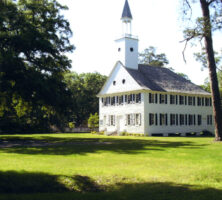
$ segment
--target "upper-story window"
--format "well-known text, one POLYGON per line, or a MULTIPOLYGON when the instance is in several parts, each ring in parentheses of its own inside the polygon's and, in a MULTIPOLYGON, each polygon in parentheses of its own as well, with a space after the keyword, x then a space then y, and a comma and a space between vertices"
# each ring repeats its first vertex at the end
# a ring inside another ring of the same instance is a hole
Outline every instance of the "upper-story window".
POLYGON ((159 103, 161 104, 165 104, 163 103, 167 104, 167 93, 166 95, 162 94, 160 94, 159 97, 159 103))
POLYGON ((180 105, 184 105, 184 96, 181 96, 180 94, 179 99, 179 103, 180 105))
POLYGON ((193 98, 189 96, 188 99, 188 105, 192 105, 193 103, 193 98))
POLYGON ((197 97, 197 106, 201 106, 201 97, 197 97))
POLYGON ((122 84, 125 84, 125 81, 127 80, 123 79, 122 82, 122 84))
POLYGON ((121 50, 121 48, 118 48, 118 52, 122 51, 121 50))
POLYGON ((139 94, 136 94, 136 103, 140 103, 141 101, 141 93, 137 93, 139 94))
POLYGON ((174 95, 170 95, 170 104, 175 104, 176 102, 176 96, 174 95))
POLYGON ((133 47, 131 47, 130 50, 132 53, 134 51, 133 47))
POLYGON ((116 85, 116 81, 113 81, 113 85, 116 85))

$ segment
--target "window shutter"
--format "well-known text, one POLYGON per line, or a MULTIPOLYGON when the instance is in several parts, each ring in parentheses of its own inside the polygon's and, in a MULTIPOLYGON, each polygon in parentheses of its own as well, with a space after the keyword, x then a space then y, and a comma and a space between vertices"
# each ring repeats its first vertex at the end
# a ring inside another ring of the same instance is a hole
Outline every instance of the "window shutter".
POLYGON ((169 103, 168 102, 168 95, 166 93, 165 98, 165 104, 169 103))
POLYGON ((151 113, 149 113, 149 125, 151 125, 151 113))
POLYGON ((196 100, 195 102, 196 99, 197 98, 193 97, 193 106, 197 105, 196 104, 196 100))
POLYGON ((194 121, 194 125, 196 125, 196 115, 193 115, 194 121))
POLYGON ((178 114, 176 114, 176 125, 178 125, 178 114))
POLYGON ((141 112, 139 115, 139 125, 141 125, 141 120, 142 122, 141 116, 141 112))
POLYGON ((151 103, 151 93, 149 93, 149 103, 151 103))
POLYGON ((160 105, 162 101, 162 96, 163 95, 159 94, 159 101, 160 105))
POLYGON ((185 98, 185 105, 187 105, 187 96, 183 97, 185 98))
POLYGON ((166 112, 165 117, 166 125, 168 125, 168 114, 166 112))
POLYGON ((156 117, 155 121, 156 127, 158 124, 158 114, 155 114, 155 119, 156 117))
POLYGON ((162 114, 159 115, 160 118, 159 122, 160 120, 160 125, 162 125, 162 114))
POLYGON ((155 101, 157 105, 158 102, 158 94, 155 94, 155 101))
POLYGON ((176 104, 178 104, 178 95, 176 95, 176 104))

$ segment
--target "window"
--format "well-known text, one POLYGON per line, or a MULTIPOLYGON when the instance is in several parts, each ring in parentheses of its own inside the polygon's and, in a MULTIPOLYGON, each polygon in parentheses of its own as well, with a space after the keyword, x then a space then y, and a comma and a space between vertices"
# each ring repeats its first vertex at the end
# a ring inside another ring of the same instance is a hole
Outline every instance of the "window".
POLYGON ((115 126, 115 116, 113 115, 109 115, 109 125, 111 126, 115 126))
POLYGON ((141 125, 141 114, 139 113, 135 113, 137 114, 127 114, 126 117, 126 125, 132 125, 130 126, 134 125, 138 125, 136 126, 141 125))
POLYGON ((180 125, 184 125, 185 123, 185 115, 181 114, 180 115, 180 125))
POLYGON ((198 115, 198 125, 201 125, 202 123, 202 116, 200 115, 198 115))
POLYGON ((111 105, 115 105, 115 96, 113 97, 111 97, 111 105))
POLYGON ((121 48, 118 48, 118 52, 122 51, 121 50, 121 48))
POLYGON ((193 115, 189 115, 188 117, 188 121, 189 125, 193 125, 193 115))
POLYGON ((181 96, 180 94, 179 99, 179 103, 180 105, 184 105, 184 96, 181 96))
POLYGON ((210 99, 209 98, 205 98, 205 106, 209 106, 210 104, 210 99))
POLYGON ((212 115, 207 115, 207 125, 212 125, 212 115))
POLYGON ((175 98, 176 100, 175 96, 176 95, 170 95, 170 104, 175 104, 175 98))
POLYGON ((99 123, 102 127, 103 125, 103 120, 99 120, 99 123))
POLYGON ((155 94, 149 93, 149 103, 155 103, 155 94))
POLYGON ((202 97, 202 106, 204 106, 204 97, 202 97))
POLYGON ((135 113, 135 125, 141 125, 141 114, 137 113, 136 115, 135 113))
POLYGON ((113 81, 113 85, 116 85, 116 81, 113 81))
POLYGON ((149 115, 149 125, 154 125, 154 115, 155 114, 151 113, 149 115))
POLYGON ((136 95, 136 103, 141 103, 141 93, 137 94, 136 95))
POLYGON ((123 79, 122 82, 122 84, 125 84, 125 79, 123 79))
POLYGON ((130 50, 132 52, 135 50, 131 47, 130 50))
POLYGON ((119 104, 122 105, 123 103, 123 95, 119 97, 119 104))
POLYGON ((170 114, 170 125, 175 125, 176 123, 176 115, 174 114, 170 114))
POLYGON ((167 123, 168 119, 167 114, 160 114, 160 125, 167 125, 167 123))
POLYGON ((166 103, 167 105, 167 95, 161 94, 159 96, 159 103, 162 104, 166 103))
POLYGON ((192 97, 189 96, 188 99, 188 105, 192 105, 193 104, 192 99, 193 101, 192 97))

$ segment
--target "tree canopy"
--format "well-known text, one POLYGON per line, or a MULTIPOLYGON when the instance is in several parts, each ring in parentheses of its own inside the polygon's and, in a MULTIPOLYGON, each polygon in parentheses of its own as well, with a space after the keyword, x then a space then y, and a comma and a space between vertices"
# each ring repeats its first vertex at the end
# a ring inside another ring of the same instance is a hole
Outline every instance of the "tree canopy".
POLYGON ((21 0, 15 1, 9 0, 7 1, 0 1, 0 100, 0 123, 2 129, 10 127, 13 129, 21 127, 33 127, 38 131, 36 127, 43 126, 48 127, 49 122, 52 124, 59 124, 56 122, 62 122, 67 111, 67 105, 69 101, 70 94, 63 79, 63 73, 69 70, 71 66, 71 61, 65 55, 65 53, 74 51, 74 46, 70 44, 69 39, 72 34, 69 24, 59 12, 68 8, 61 5, 55 0, 21 0))
POLYGON ((151 46, 147 48, 143 51, 144 52, 139 53, 139 63, 142 64, 146 64, 152 66, 162 67, 168 64, 169 64, 169 62, 165 54, 163 53, 159 53, 161 54, 156 53, 156 48, 152 46, 151 46))

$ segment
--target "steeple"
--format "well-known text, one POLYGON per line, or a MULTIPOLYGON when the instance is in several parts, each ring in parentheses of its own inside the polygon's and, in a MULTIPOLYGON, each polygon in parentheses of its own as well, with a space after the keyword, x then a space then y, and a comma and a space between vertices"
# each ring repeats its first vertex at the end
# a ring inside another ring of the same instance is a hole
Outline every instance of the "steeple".
POLYGON ((121 19, 124 20, 132 20, 132 16, 128 2, 128 0, 126 0, 125 3, 122 15, 121 19))
POLYGON ((132 28, 131 26, 132 16, 129 5, 128 0, 125 0, 125 4, 123 10, 121 19, 123 27, 123 33, 122 37, 116 40, 117 48, 116 47, 117 55, 117 59, 123 63, 124 67, 131 69, 138 70, 138 39, 137 37, 132 35, 132 28))
POLYGON ((122 19, 123 31, 123 35, 132 35, 132 27, 131 22, 133 18, 132 17, 131 11, 129 5, 128 0, 126 0, 125 3, 122 14, 121 21, 122 19))

